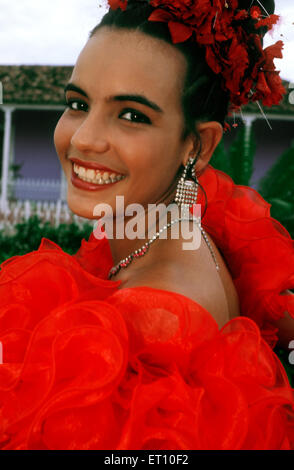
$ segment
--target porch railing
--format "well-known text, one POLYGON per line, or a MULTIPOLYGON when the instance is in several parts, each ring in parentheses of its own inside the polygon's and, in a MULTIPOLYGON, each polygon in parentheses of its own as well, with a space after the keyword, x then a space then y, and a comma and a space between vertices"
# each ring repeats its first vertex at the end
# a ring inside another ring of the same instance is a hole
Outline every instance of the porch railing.
POLYGON ((13 198, 17 200, 48 201, 58 201, 61 197, 61 180, 47 179, 25 178, 19 178, 8 181, 8 192, 9 198, 13 198))
POLYGON ((70 211, 66 202, 60 200, 56 201, 41 201, 19 200, 17 201, 8 201, 4 207, 0 208, 0 229, 9 234, 13 234, 15 230, 15 225, 29 219, 32 215, 37 215, 43 223, 44 222, 48 221, 51 225, 57 227, 62 223, 75 223, 81 228, 85 223, 93 225, 94 221, 80 217, 70 211))

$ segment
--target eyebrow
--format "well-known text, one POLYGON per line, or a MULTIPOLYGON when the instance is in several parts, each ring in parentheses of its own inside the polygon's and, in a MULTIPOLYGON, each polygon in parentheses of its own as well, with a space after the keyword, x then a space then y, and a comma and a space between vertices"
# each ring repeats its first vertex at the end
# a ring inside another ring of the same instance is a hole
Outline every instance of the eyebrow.
MULTIPOLYGON (((154 110, 158 112, 163 113, 163 111, 155 102, 151 101, 146 97, 144 95, 136 94, 122 94, 120 95, 112 95, 106 98, 107 103, 108 102, 113 101, 134 101, 149 107, 154 110)), ((72 83, 69 83, 65 86, 64 91, 65 95, 67 91, 74 91, 84 96, 89 99, 87 93, 79 87, 72 83)))

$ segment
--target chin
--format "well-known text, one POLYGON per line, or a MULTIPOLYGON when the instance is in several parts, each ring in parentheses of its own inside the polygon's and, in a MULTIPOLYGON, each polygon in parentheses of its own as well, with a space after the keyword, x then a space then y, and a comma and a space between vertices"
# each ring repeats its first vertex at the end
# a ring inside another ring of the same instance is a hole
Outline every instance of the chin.
POLYGON ((93 216, 93 210, 90 205, 86 206, 84 205, 86 204, 82 204, 80 199, 79 197, 79 201, 75 201, 75 198, 69 197, 68 195, 67 199, 67 203, 69 208, 75 215, 88 219, 95 219, 95 216, 93 216))

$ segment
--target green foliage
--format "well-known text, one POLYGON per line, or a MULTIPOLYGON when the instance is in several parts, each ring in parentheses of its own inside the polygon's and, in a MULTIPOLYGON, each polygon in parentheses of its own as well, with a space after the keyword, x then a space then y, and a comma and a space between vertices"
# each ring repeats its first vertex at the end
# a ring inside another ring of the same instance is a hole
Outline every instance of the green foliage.
POLYGON ((21 169, 23 165, 23 162, 19 164, 11 164, 10 163, 9 168, 12 173, 12 179, 19 178, 23 177, 22 176, 20 172, 21 169))
POLYGON ((37 250, 43 237, 47 238, 56 243, 66 252, 73 255, 79 248, 83 238, 88 239, 93 229, 93 226, 85 223, 81 229, 76 223, 66 224, 61 224, 56 228, 51 226, 49 222, 43 223, 39 217, 35 215, 23 222, 16 225, 15 235, 7 235, 0 231, 0 263, 13 256, 26 254, 26 253, 37 250))
POLYGON ((236 184, 249 186, 253 171, 253 163, 256 147, 254 133, 244 126, 238 131, 236 138, 229 149, 226 152, 223 139, 216 149, 210 163, 213 167, 225 172, 230 176, 236 184))
POLYGON ((287 350, 277 347, 273 350, 279 358, 283 365, 287 374, 291 387, 294 388, 294 365, 290 364, 289 362, 289 358, 290 350, 287 350))
POLYGON ((264 177, 260 180, 258 189, 265 198, 279 198, 285 201, 294 202, 294 140, 289 149, 286 150, 268 171, 264 177))
POLYGON ((224 142, 223 138, 221 141, 215 150, 215 151, 210 161, 210 163, 213 167, 222 171, 226 173, 230 176, 232 177, 233 171, 231 163, 230 154, 230 152, 225 150, 224 142))
POLYGON ((271 216, 281 222, 289 232, 294 239, 294 140, 289 149, 285 151, 268 171, 264 177, 259 181, 258 190, 265 200, 271 204, 271 216))
MULTIPOLYGON (((258 191, 267 202, 271 204, 271 216, 282 224, 289 232, 292 238, 294 238, 294 140, 291 147, 283 153, 260 181, 258 185, 258 191)), ((255 139, 252 133, 246 136, 244 127, 238 132, 237 137, 227 152, 222 140, 211 159, 211 163, 213 167, 221 170, 230 175, 233 180, 236 184, 250 186, 255 150, 255 139), (247 137, 247 144, 244 143, 247 137)), ((278 356, 284 367, 292 387, 294 388, 294 366, 289 363, 289 351, 276 347, 274 351, 278 356)))
MULTIPOLYGON (((259 181, 257 189, 262 196, 271 206, 271 216, 282 224, 288 231, 293 239, 294 237, 294 140, 291 147, 283 153, 267 172, 265 176, 259 181)), ((211 161, 212 166, 223 171, 229 175, 236 184, 250 186, 250 182, 253 170, 254 155, 256 146, 253 132, 246 135, 247 130, 244 126, 238 133, 236 138, 230 148, 226 151, 223 140, 216 149, 211 161)))
POLYGON ((231 147, 229 152, 232 169, 232 178, 236 184, 241 185, 250 185, 250 182, 253 171, 253 161, 256 149, 254 136, 252 130, 251 132, 247 126, 243 126, 238 133, 236 138, 231 147))

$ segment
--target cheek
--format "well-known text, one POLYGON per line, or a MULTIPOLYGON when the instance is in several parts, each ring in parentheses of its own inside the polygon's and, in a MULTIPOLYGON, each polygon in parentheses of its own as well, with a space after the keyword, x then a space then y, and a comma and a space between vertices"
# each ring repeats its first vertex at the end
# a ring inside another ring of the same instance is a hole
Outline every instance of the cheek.
POLYGON ((125 153, 125 162, 130 174, 131 179, 128 191, 132 201, 135 200, 144 204, 159 199, 172 183, 179 166, 175 141, 161 132, 158 136, 153 134, 151 138, 150 135, 136 140, 136 145, 130 141, 126 147, 129 151, 125 153))
POLYGON ((130 170, 132 170, 141 175, 145 179, 150 177, 152 171, 154 174, 154 170, 164 164, 164 156, 166 148, 166 144, 161 135, 157 136, 153 134, 148 134, 142 135, 130 138, 123 143, 120 141, 121 154, 125 154, 125 161, 130 170))
POLYGON ((54 143, 59 159, 62 161, 65 157, 67 150, 69 147, 71 139, 72 133, 70 128, 66 123, 66 119, 62 116, 59 120, 56 126, 54 133, 54 143))
POLYGON ((154 135, 145 142, 141 142, 139 149, 139 158, 137 163, 139 172, 140 170, 144 179, 149 178, 154 182, 157 180, 161 180, 163 177, 169 180, 176 170, 178 165, 177 148, 173 139, 170 135, 159 133, 159 136, 154 135))

